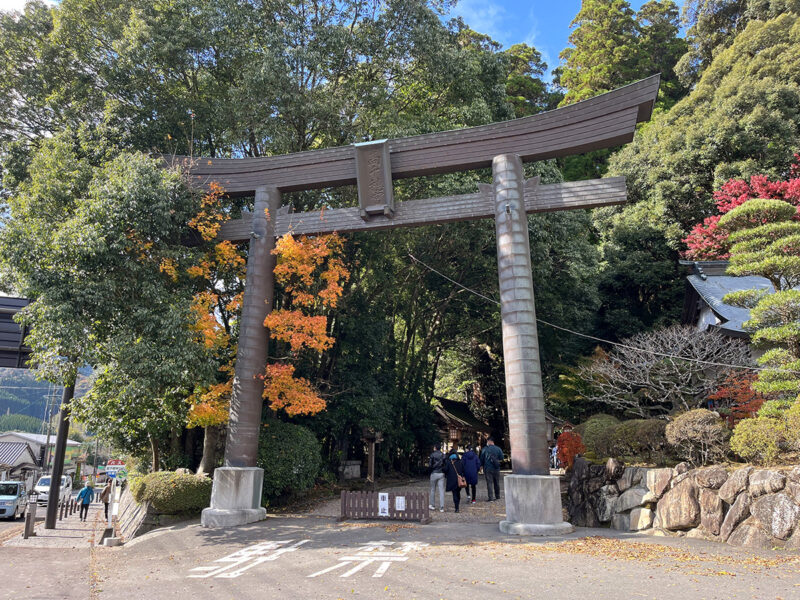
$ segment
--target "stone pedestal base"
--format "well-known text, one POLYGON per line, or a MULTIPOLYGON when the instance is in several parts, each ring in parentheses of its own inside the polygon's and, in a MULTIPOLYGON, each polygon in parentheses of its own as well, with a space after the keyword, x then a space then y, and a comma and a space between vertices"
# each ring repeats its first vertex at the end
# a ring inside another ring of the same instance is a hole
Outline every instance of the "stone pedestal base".
POLYGON ((554 536, 571 533, 575 528, 569 523, 563 521, 559 478, 552 476, 522 475, 507 475, 504 480, 504 486, 507 520, 500 522, 499 526, 502 533, 521 535, 554 536))
POLYGON ((263 470, 255 467, 219 467, 214 472, 213 484, 210 507, 203 510, 201 517, 201 525, 205 527, 229 527, 242 525, 266 519, 266 509, 261 506, 261 499, 263 479, 263 470))

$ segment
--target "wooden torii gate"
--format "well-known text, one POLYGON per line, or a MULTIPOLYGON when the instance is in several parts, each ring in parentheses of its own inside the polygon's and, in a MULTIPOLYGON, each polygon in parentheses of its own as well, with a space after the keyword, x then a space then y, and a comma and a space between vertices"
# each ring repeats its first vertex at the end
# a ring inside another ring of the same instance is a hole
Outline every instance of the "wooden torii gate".
POLYGON ((255 195, 254 211, 221 226, 220 239, 250 243, 224 466, 215 471, 211 506, 203 511, 202 524, 211 527, 243 524, 264 518, 265 510, 260 507, 262 472, 256 465, 262 401, 261 375, 267 360, 267 333, 263 323, 272 306, 275 239, 287 233, 313 234, 375 230, 495 217, 496 228, 503 344, 513 476, 505 477, 507 520, 501 523, 502 531, 544 535, 572 530, 570 524, 562 522, 560 495, 557 478, 549 477, 549 462, 527 223, 527 213, 599 207, 626 202, 625 178, 611 178, 540 186, 537 178, 524 181, 522 161, 535 161, 621 145, 632 140, 636 124, 649 119, 658 93, 658 74, 583 102, 533 116, 471 128, 271 157, 234 159, 194 159, 190 170, 195 186, 219 183, 229 195, 255 195), (493 184, 481 184, 477 193, 395 203, 392 191, 392 180, 492 166, 493 184), (359 206, 291 214, 288 207, 281 207, 281 192, 355 184, 358 188, 359 206))

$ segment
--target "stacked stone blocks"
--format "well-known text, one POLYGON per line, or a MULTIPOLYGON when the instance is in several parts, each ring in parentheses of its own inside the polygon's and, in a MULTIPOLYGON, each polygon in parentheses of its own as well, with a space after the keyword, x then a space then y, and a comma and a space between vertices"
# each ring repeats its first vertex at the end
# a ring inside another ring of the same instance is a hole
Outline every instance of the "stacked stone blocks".
POLYGON ((567 506, 571 522, 579 526, 609 526, 615 529, 630 531, 648 530, 656 535, 698 538, 763 549, 780 548, 800 549, 800 466, 783 470, 759 469, 748 466, 730 472, 718 465, 693 470, 684 462, 673 468, 621 467, 620 462, 610 459, 606 466, 592 464, 580 457, 575 464, 569 486, 567 506))

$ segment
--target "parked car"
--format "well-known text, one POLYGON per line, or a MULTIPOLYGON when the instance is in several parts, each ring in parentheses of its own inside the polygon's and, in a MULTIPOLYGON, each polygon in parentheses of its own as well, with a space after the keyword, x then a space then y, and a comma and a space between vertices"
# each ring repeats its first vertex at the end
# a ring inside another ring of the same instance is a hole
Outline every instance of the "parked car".
MULTIPOLYGON (((51 478, 50 476, 42 476, 34 487, 33 492, 37 494, 37 504, 47 504, 49 497, 51 478)), ((59 499, 61 501, 67 501, 70 497, 72 489, 72 479, 68 476, 65 475, 61 477, 61 481, 59 499)))
POLYGON ((14 519, 24 517, 27 509, 27 495, 25 489, 24 483, 16 481, 0 481, 0 518, 14 519))

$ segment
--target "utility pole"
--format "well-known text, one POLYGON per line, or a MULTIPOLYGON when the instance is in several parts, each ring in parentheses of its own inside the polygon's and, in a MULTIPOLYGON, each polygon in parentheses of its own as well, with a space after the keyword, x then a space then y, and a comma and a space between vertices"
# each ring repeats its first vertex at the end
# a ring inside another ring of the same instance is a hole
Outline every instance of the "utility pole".
POLYGON ((55 529, 61 490, 61 478, 63 474, 66 447, 69 428, 69 406, 74 394, 75 380, 64 387, 60 412, 53 467, 51 477, 45 525, 45 529, 55 529))

